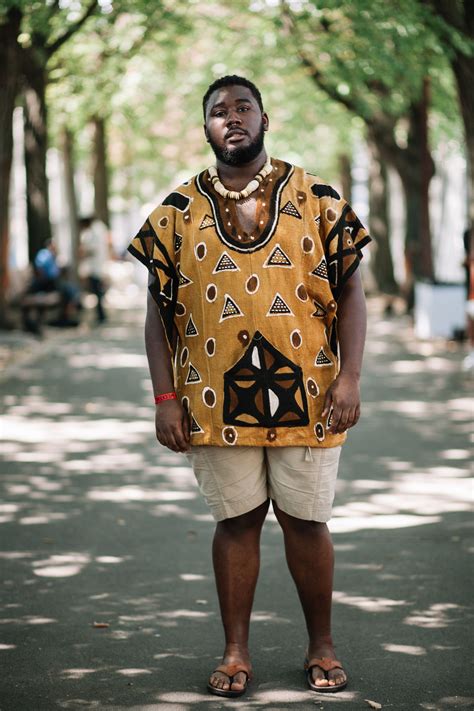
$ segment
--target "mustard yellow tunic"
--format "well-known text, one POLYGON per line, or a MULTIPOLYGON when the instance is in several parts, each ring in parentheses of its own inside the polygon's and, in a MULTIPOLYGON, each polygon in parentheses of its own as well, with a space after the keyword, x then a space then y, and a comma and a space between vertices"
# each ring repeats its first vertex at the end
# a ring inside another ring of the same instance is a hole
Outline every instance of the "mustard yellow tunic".
POLYGON ((336 324, 337 301, 346 281, 359 265, 362 247, 371 239, 348 203, 321 179, 283 161, 272 159, 273 170, 255 194, 257 227, 251 234, 241 229, 234 201, 222 198, 213 189, 207 170, 181 185, 153 211, 128 248, 155 276, 150 290, 159 307, 172 357, 176 392, 191 416, 192 445, 296 446, 333 447, 343 443, 347 435, 328 432, 329 420, 321 418, 325 394, 338 372, 338 348, 336 324))

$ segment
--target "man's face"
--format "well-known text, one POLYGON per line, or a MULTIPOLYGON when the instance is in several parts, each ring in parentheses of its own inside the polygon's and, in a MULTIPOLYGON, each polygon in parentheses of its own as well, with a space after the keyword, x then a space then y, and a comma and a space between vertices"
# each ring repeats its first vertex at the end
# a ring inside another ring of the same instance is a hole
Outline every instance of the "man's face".
POLYGON ((206 136, 218 160, 229 165, 243 165, 255 159, 263 148, 264 133, 268 128, 268 118, 266 114, 261 112, 260 107, 249 88, 238 85, 234 85, 221 88, 212 93, 208 101, 204 128, 206 136))

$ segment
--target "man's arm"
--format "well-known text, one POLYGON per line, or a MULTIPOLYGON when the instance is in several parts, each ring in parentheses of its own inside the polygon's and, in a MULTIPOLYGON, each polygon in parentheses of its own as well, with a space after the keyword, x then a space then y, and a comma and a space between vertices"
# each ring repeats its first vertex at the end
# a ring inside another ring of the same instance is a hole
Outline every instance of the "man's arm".
MULTIPOLYGON (((147 311, 145 323, 145 344, 153 390, 156 395, 174 391, 172 360, 158 306, 148 291, 147 302, 147 311)), ((160 443, 174 451, 181 452, 189 450, 190 434, 189 415, 177 399, 163 401, 155 406, 155 418, 156 436, 160 443)), ((149 277, 149 284, 153 281, 153 277, 149 277)))
POLYGON ((366 321, 367 317, 365 299, 359 269, 357 269, 345 285, 338 303, 338 334, 340 353, 340 372, 326 394, 323 417, 327 416, 333 406, 332 423, 329 431, 334 434, 343 432, 356 424, 360 415, 360 390, 359 385, 366 332, 366 321))

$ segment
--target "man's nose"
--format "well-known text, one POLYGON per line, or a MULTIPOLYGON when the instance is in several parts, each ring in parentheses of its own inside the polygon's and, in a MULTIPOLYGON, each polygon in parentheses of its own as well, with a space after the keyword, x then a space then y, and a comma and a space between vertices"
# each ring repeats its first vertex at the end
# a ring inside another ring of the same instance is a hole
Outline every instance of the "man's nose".
POLYGON ((240 124, 241 122, 241 118, 239 113, 235 110, 231 110, 228 112, 227 119, 227 125, 230 126, 236 124, 240 124))

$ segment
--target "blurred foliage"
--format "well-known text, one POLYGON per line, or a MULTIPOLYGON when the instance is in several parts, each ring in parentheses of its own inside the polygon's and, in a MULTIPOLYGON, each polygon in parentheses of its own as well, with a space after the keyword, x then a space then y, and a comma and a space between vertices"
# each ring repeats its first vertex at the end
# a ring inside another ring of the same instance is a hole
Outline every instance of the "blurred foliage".
MULTIPOLYGON (((92 146, 89 122, 94 115, 106 119, 114 194, 126 200, 152 201, 157 194, 212 162, 213 157, 203 138, 201 100, 208 85, 216 78, 230 72, 245 75, 260 87, 271 123, 267 141, 269 152, 301 165, 333 182, 338 182, 338 155, 351 152, 354 141, 363 135, 363 121, 317 88, 301 64, 279 3, 275 0, 174 0, 101 0, 80 30, 50 60, 48 98, 51 142, 55 143, 64 124, 76 133, 78 158, 86 167, 92 146)), ((462 141, 456 93, 448 61, 447 46, 463 46, 464 38, 419 0, 350 0, 293 0, 287 3, 295 19, 303 49, 317 60, 320 72, 340 96, 352 99, 361 118, 382 109, 402 117, 411 98, 419 93, 423 75, 431 76, 432 104, 430 119, 432 145, 448 138, 456 144, 462 141)), ((57 2, 12 2, 0 1, 0 14, 13 5, 25 12, 20 41, 27 44, 39 33, 51 44, 84 13, 87 3, 68 0, 57 2)), ((404 127, 402 121, 398 132, 402 143, 404 127)))

